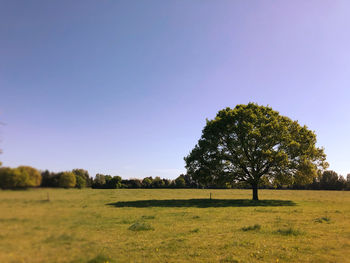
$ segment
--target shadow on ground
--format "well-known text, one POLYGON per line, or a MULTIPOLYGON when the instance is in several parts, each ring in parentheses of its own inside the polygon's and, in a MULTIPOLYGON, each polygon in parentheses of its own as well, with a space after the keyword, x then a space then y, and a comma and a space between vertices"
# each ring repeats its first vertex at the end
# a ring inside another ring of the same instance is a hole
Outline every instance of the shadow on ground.
POLYGON ((297 205, 292 201, 288 200, 261 200, 257 201, 246 199, 170 199, 168 200, 146 200, 130 201, 126 201, 111 203, 106 204, 108 205, 118 207, 136 207, 140 208, 151 207, 195 207, 199 208, 218 207, 248 207, 259 206, 263 207, 274 206, 293 206, 297 205))

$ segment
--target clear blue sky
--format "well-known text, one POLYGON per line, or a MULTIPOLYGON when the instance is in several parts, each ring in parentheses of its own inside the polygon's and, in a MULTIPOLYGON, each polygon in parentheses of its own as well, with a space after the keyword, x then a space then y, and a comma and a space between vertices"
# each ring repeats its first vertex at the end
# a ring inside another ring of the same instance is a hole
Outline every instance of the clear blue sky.
POLYGON ((206 118, 213 118, 220 109, 250 102, 268 105, 314 130, 318 136, 318 145, 325 147, 331 169, 343 174, 350 173, 350 1, 325 0, 303 1, 189 0, 105 1, 32 1, 0 0, 0 119, 5 125, 0 126, 0 147, 3 151, 0 160, 7 166, 27 165, 55 171, 86 168, 92 176, 98 172, 131 177, 159 176, 173 179, 185 171, 183 157, 188 154, 199 138, 206 118))

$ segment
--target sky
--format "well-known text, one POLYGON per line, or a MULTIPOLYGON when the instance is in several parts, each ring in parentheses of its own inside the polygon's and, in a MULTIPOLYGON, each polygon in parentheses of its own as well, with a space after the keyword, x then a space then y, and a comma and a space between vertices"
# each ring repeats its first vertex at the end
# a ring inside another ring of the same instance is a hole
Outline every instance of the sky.
POLYGON ((0 123, 0 160, 6 166, 30 165, 42 170, 61 171, 84 167, 93 176, 97 173, 119 175, 124 178, 163 177, 172 179, 185 172, 183 159, 192 149, 200 137, 207 118, 212 119, 221 109, 251 102, 269 106, 283 114, 306 125, 317 134, 318 146, 325 148, 330 168, 343 175, 350 173, 350 48, 350 0, 273 1, 219 0, 154 0, 94 1, 0 0, 0 123))

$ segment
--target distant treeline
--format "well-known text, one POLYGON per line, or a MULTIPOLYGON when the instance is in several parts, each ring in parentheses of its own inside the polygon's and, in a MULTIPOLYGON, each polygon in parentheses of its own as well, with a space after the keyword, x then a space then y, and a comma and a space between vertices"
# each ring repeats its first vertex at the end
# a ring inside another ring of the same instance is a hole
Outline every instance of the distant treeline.
MULTIPOLYGON (((16 168, 0 167, 0 188, 5 189, 21 189, 33 187, 50 187, 73 188, 83 188, 87 187, 97 189, 143 188, 205 188, 228 189, 249 189, 250 185, 240 182, 228 184, 229 183, 220 184, 216 183, 203 185, 195 181, 188 175, 181 174, 175 180, 171 180, 158 177, 147 177, 143 179, 123 179, 119 176, 114 176, 101 174, 97 174, 94 178, 90 177, 88 171, 81 169, 74 169, 70 171, 54 173, 47 170, 42 172, 34 168, 27 166, 20 166, 16 168)), ((321 190, 350 190, 350 174, 348 174, 346 179, 333 171, 325 171, 312 181, 312 183, 300 185, 298 184, 281 184, 276 182, 272 182, 266 179, 262 181, 259 187, 267 189, 298 189, 321 190)))
POLYGON ((131 188, 179 188, 194 187, 185 180, 186 176, 182 175, 175 179, 175 180, 147 177, 143 179, 132 179, 124 180, 119 176, 115 176, 100 174, 96 174, 95 178, 91 177, 87 171, 83 169, 74 169, 71 171, 59 172, 57 173, 48 171, 48 170, 41 172, 34 168, 27 166, 21 166, 16 168, 2 167, 0 169, 0 188, 5 189, 21 189, 33 187, 49 187, 72 188, 83 188, 88 187, 98 189, 108 189, 131 188))
MULTIPOLYGON (((327 170, 320 174, 315 178, 314 177, 313 182, 309 183, 301 184, 295 183, 287 184, 283 184, 276 182, 271 182, 267 180, 262 180, 262 182, 259 186, 259 188, 266 189, 288 189, 311 190, 350 190, 350 174, 347 175, 346 179, 342 176, 337 174, 336 172, 331 170, 327 170)), ((250 188, 250 186, 243 183, 237 188, 250 188)))

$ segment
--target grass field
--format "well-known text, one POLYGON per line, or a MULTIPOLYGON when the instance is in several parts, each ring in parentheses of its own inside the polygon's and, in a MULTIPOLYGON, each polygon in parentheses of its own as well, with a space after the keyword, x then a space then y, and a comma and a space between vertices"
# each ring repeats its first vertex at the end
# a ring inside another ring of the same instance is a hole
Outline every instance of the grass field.
POLYGON ((196 190, 192 189, 176 190, 169 189, 159 190, 120 190, 35 189, 26 191, 0 191, 0 262, 168 262, 350 262, 350 192, 330 191, 259 190, 259 197, 265 201, 256 203, 246 199, 251 199, 251 190, 196 190), (208 200, 211 191, 214 200, 208 200))

